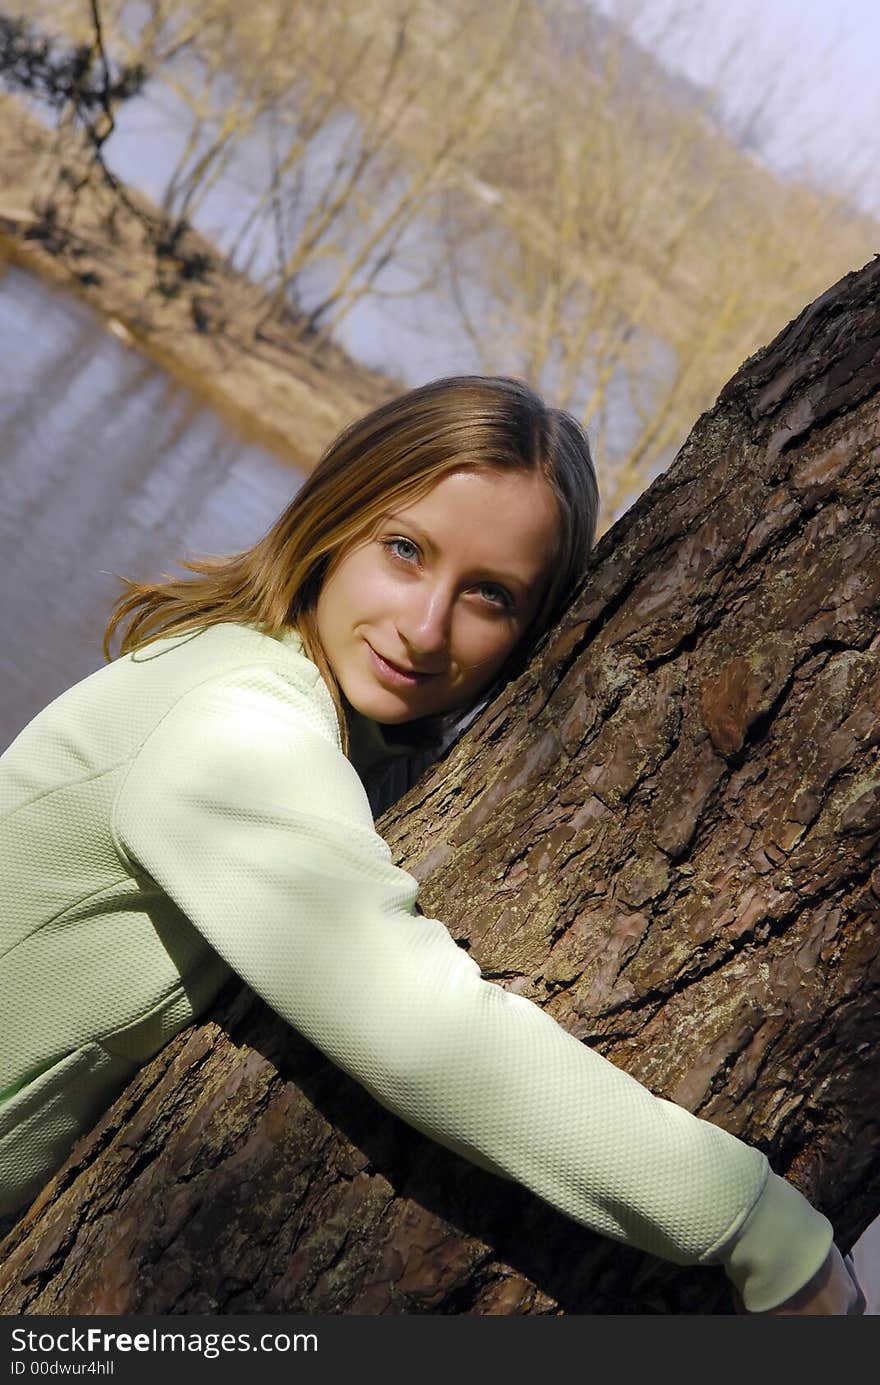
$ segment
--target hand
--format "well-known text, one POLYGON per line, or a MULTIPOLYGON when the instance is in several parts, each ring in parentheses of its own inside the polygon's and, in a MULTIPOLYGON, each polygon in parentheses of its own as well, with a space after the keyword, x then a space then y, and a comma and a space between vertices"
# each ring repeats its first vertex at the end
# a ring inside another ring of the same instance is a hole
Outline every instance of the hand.
MULTIPOLYGON (((866 1311, 866 1299, 857 1278, 851 1256, 843 1257, 833 1244, 831 1251, 816 1274, 797 1293, 775 1307, 764 1311, 762 1315, 863 1315, 866 1311)), ((737 1313, 747 1313, 737 1292, 732 1290, 737 1313)))

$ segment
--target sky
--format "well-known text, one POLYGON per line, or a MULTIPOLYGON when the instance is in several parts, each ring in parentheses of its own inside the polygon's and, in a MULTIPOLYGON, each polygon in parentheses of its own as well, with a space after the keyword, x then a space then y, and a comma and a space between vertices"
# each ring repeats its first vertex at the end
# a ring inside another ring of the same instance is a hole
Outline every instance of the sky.
POLYGON ((720 84, 725 109, 741 122, 759 103, 763 111, 753 149, 782 171, 792 172, 805 159, 824 181, 846 191, 856 203, 880 217, 880 2, 876 0, 593 0, 605 13, 632 13, 633 32, 665 63, 702 84, 720 84))

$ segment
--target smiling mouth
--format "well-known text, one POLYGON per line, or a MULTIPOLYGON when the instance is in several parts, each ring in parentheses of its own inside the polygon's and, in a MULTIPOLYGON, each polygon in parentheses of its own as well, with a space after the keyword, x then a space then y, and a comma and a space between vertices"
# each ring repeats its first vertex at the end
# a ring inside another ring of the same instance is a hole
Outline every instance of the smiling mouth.
POLYGON ((432 673, 404 669, 390 662, 382 656, 368 644, 369 649, 380 672, 401 683, 415 685, 437 675, 432 673))

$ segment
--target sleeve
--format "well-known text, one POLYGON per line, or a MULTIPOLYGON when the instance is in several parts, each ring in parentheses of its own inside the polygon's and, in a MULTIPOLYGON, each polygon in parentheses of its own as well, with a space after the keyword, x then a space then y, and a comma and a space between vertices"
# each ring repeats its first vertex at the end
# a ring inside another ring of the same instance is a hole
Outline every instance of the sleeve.
POLYGON ((478 965, 439 921, 416 912, 417 880, 392 862, 390 848, 374 830, 369 803, 356 771, 315 716, 315 690, 262 666, 225 675, 183 697, 144 742, 121 784, 113 817, 118 844, 176 903, 233 970, 290 1024, 405 1122, 479 1166, 519 1183, 585 1227, 680 1264, 722 1264, 751 1312, 776 1306, 810 1279, 831 1249, 832 1227, 792 1186, 772 1173, 763 1153, 661 1097, 576 1039, 534 1003, 483 980, 478 965))

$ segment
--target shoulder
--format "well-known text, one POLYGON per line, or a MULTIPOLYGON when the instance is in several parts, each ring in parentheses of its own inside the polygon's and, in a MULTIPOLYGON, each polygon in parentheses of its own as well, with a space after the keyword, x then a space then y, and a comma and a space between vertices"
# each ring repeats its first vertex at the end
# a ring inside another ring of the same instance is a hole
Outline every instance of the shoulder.
POLYGON ((338 721, 334 702, 317 666, 306 656, 299 632, 288 626, 279 635, 270 635, 253 626, 226 621, 153 641, 128 655, 135 663, 157 660, 167 666, 174 696, 155 732, 169 720, 183 730, 186 726, 212 727, 225 726, 228 739, 255 738, 279 725, 309 730, 342 752, 338 721))
POLYGON ((136 803, 140 815, 146 803, 157 816, 172 811, 174 803, 190 812, 214 806, 215 811, 264 814, 271 811, 325 814, 373 827, 368 801, 355 769, 342 750, 334 704, 315 664, 305 656, 295 638, 282 641, 258 634, 246 643, 247 660, 242 660, 243 644, 235 635, 208 632, 214 644, 227 641, 230 657, 224 661, 209 660, 211 673, 181 693, 139 747, 126 772, 116 805, 117 813, 136 803))

